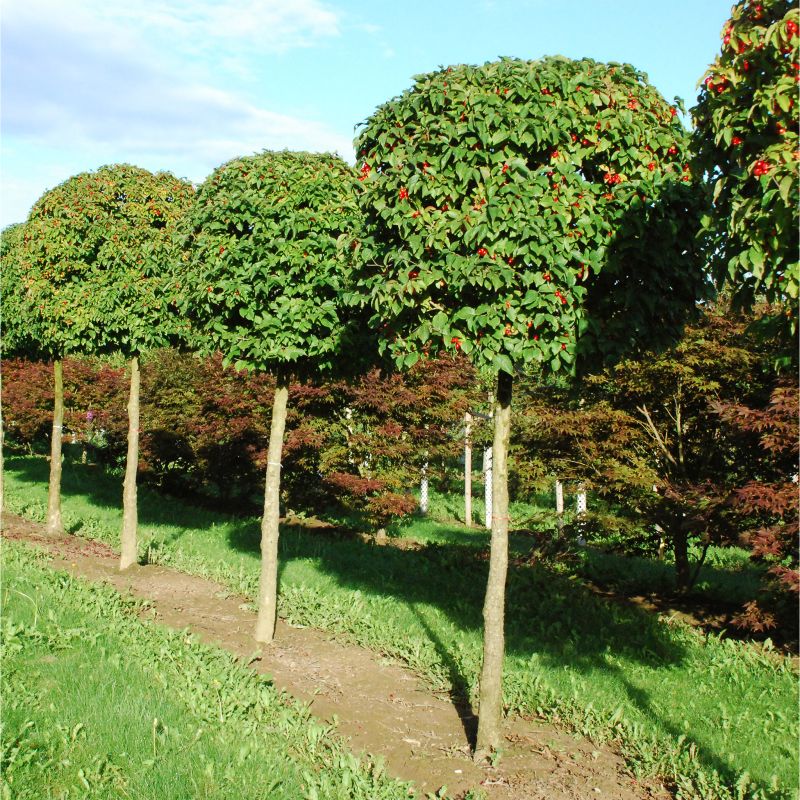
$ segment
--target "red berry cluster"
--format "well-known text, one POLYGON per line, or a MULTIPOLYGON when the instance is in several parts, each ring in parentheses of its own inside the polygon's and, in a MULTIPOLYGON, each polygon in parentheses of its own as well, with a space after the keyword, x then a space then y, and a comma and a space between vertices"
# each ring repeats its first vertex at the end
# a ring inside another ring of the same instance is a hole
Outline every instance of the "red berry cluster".
POLYGON ((768 174, 771 168, 771 164, 769 162, 762 160, 758 160, 755 164, 753 168, 752 175, 759 177, 768 174))
POLYGON ((613 173, 608 172, 604 177, 605 184, 611 185, 615 185, 620 183, 622 179, 620 174, 613 173))
POLYGON ((710 76, 705 79, 705 86, 709 92, 714 92, 721 93, 725 90, 727 82, 724 77, 720 77, 719 81, 716 85, 713 80, 713 76, 710 76))

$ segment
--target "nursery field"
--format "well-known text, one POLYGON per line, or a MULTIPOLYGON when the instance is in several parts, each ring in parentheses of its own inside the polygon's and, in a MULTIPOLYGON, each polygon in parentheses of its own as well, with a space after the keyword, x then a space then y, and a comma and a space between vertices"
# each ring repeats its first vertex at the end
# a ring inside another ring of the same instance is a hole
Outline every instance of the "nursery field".
MULTIPOLYGON (((656 776, 681 797, 792 797, 796 786, 798 682, 791 659, 764 645, 742 642, 687 626, 678 619, 600 595, 581 574, 609 582, 626 571, 607 554, 593 554, 562 570, 516 560, 509 574, 504 703, 510 718, 528 715, 598 742, 614 742, 634 776, 656 776)), ((316 627, 410 667, 429 687, 465 704, 474 701, 481 657, 481 609, 487 564, 485 535, 448 522, 422 520, 402 530, 403 542, 417 538, 418 546, 386 546, 299 524, 282 527, 279 616, 292 624, 316 627)), ((214 579, 244 597, 255 597, 259 566, 259 520, 213 513, 143 489, 139 495, 142 558, 214 579)), ((62 489, 65 525, 71 533, 117 545, 121 522, 118 479, 88 465, 70 464, 65 466, 62 489)), ((6 509, 33 519, 44 518, 47 462, 33 457, 6 460, 6 509)), ((4 603, 12 604, 22 632, 5 631, 10 644, 27 635, 39 647, 41 634, 29 630, 40 603, 29 601, 31 561, 6 546, 9 560, 4 579, 4 603)), ((181 734, 171 745, 187 782, 201 781, 216 757, 202 748, 227 748, 224 728, 192 745, 196 728, 185 722, 164 723, 181 734)), ((34 756, 29 747, 26 765, 8 762, 34 784, 48 757, 59 763, 68 749, 83 747, 80 731, 63 731, 34 756)), ((47 723, 47 703, 42 701, 35 720, 21 700, 19 712, 7 705, 5 743, 23 742, 37 731, 58 730, 47 723)), ((735 557, 713 559, 698 586, 710 593, 753 578, 735 557)), ((27 658, 16 661, 11 645, 5 680, 30 685, 30 670, 50 670, 49 662, 27 658)), ((90 759, 82 771, 112 782, 125 765, 116 760, 99 764, 90 759)), ((287 774, 286 786, 304 769, 266 745, 280 762, 270 774, 287 774)), ((79 623, 49 619, 46 636, 69 636, 79 623)), ((202 698, 219 678, 210 670, 193 677, 202 698)), ((155 722, 149 740, 134 746, 157 752, 163 739, 155 722)), ((365 788, 365 797, 398 796, 396 788, 365 788)), ((370 787, 368 773, 353 765, 349 780, 370 787)), ((110 658, 121 646, 100 642, 97 657, 110 658)), ((305 746, 287 748, 325 762, 325 757, 305 746)), ((666 566, 652 563, 649 574, 641 566, 628 572, 645 577, 666 566)), ((105 748, 116 754, 135 752, 133 743, 105 748)), ((255 679, 245 671, 234 683, 248 688, 255 679)), ((112 698, 96 705, 108 714, 117 713, 112 698)), ((166 709, 147 714, 160 721, 177 712, 166 709)), ((116 691, 114 682, 85 696, 116 691)), ((69 693, 63 681, 50 677, 49 684, 69 693)), ((521 553, 526 541, 518 536, 511 545, 521 553)), ((136 669, 147 669, 148 658, 136 658, 136 669)), ((70 614, 68 603, 59 603, 57 614, 70 614)), ((129 704, 136 708, 151 707, 149 700, 129 704)), ((124 688, 133 691, 137 684, 132 678, 124 688)), ((318 796, 339 796, 325 789, 318 796)))

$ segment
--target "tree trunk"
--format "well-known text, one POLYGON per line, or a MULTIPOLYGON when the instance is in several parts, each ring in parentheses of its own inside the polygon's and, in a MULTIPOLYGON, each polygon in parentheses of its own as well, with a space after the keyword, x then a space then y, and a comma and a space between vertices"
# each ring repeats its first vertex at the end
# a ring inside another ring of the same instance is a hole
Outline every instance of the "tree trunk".
POLYGON ((472 459, 471 436, 472 416, 469 412, 465 412, 465 437, 464 460, 464 489, 465 511, 464 519, 467 527, 472 527, 472 459))
POLYGON ((429 510, 429 494, 428 467, 428 463, 426 462, 422 465, 420 481, 420 494, 419 511, 421 515, 427 515, 429 510))
POLYGON ((688 535, 686 531, 682 529, 678 529, 674 534, 673 539, 675 563, 676 575, 676 584, 679 592, 683 592, 689 587, 690 577, 690 572, 688 552, 688 535))
POLYGON ((510 418, 513 378, 502 370, 498 375, 498 389, 494 417, 493 468, 493 507, 489 574, 483 611, 484 627, 483 661, 480 681, 479 704, 479 718, 475 756, 476 761, 484 761, 501 744, 502 696, 502 673, 504 657, 504 622, 505 592, 508 561, 508 475, 507 462, 510 434, 510 418))
POLYGON ((492 469, 493 455, 492 448, 485 448, 483 456, 484 490, 484 499, 485 513, 484 524, 487 529, 492 529, 493 499, 493 467, 492 469))
POLYGON ((258 614, 254 637, 256 641, 267 644, 273 640, 277 616, 278 548, 279 530, 279 504, 281 459, 286 418, 288 394, 288 377, 279 372, 273 403, 266 476, 264 507, 261 528, 261 568, 259 588, 258 614))
POLYGON ((119 569, 123 571, 137 562, 137 534, 138 520, 137 497, 137 480, 139 449, 139 413, 140 375, 138 357, 132 357, 130 364, 130 389, 128 405, 128 417, 129 421, 127 457, 123 488, 123 521, 121 537, 121 553, 119 569))
POLYGON ((61 509, 62 448, 64 408, 63 383, 63 369, 61 360, 56 360, 53 365, 54 375, 54 400, 53 423, 51 442, 50 468, 46 530, 48 534, 56 536, 64 533, 61 509))

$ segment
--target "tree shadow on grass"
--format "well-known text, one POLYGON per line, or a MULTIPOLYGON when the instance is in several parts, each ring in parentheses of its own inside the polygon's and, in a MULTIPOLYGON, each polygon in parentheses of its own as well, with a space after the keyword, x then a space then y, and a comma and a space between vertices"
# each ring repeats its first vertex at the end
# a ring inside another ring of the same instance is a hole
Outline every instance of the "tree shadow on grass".
MULTIPOLYGON (((232 508, 227 514, 219 509, 215 511, 184 499, 163 495, 141 482, 137 488, 138 500, 138 515, 140 525, 161 525, 205 529, 238 517, 232 508)), ((62 500, 81 498, 97 511, 98 518, 109 517, 119 514, 119 522, 121 526, 122 492, 122 475, 115 477, 98 465, 64 462, 61 487, 62 500)), ((46 505, 46 489, 49 478, 49 459, 26 456, 6 456, 4 470, 24 483, 44 486, 44 501, 46 505)))
POLYGON ((458 715, 470 748, 474 749, 477 741, 478 719, 472 704, 469 683, 461 671, 458 663, 453 657, 445 642, 414 605, 410 603, 408 607, 429 639, 433 644, 436 652, 446 669, 450 685, 449 694, 452 704, 458 715))
MULTIPOLYGON (((731 782, 737 778, 732 766, 703 744, 703 731, 680 728, 644 688, 638 687, 621 662, 656 673, 660 680, 669 681, 674 668, 694 658, 688 643, 651 613, 602 598, 579 582, 539 566, 511 566, 508 574, 506 616, 507 669, 515 669, 513 663, 529 664, 533 656, 543 665, 593 680, 603 673, 615 693, 630 707, 676 741, 682 736, 698 744, 698 761, 731 782)), ((387 625, 396 625, 398 637, 411 636, 415 626, 432 647, 450 682, 450 694, 469 741, 475 743, 476 721, 470 701, 477 683, 479 655, 462 661, 455 657, 456 643, 449 638, 447 622, 457 630, 480 635, 488 562, 486 551, 467 546, 437 544, 411 550, 377 545, 359 539, 289 528, 282 531, 280 550, 281 580, 300 583, 291 573, 293 561, 311 559, 321 574, 346 590, 361 592, 362 596, 396 601, 396 615, 387 625), (447 620, 441 628, 436 620, 442 616, 447 620), (432 614, 421 613, 428 606, 432 614)), ((258 554, 258 531, 252 526, 236 526, 228 538, 233 549, 258 554)), ((678 697, 686 687, 676 687, 678 697)))

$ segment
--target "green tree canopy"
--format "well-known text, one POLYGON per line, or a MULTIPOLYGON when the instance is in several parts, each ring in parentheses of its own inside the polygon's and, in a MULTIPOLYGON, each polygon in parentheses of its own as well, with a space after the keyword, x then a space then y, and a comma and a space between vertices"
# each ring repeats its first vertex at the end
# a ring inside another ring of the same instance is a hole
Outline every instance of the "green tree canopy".
POLYGON ((35 345, 30 336, 30 320, 26 319, 26 309, 23 303, 20 288, 22 273, 21 261, 24 243, 24 224, 14 224, 6 227, 0 235, 0 351, 5 358, 20 352, 30 356, 35 353, 35 345))
POLYGON ((750 306, 759 293, 769 300, 797 302, 799 285, 797 222, 798 194, 798 145, 797 86, 800 67, 800 11, 793 0, 741 0, 733 6, 731 17, 722 30, 722 50, 705 74, 697 104, 692 110, 696 127, 693 144, 698 171, 707 179, 710 206, 704 221, 705 249, 718 281, 729 281, 737 301, 750 306))
MULTIPOLYGON (((655 333, 653 321, 667 321, 671 333, 699 292, 702 278, 694 260, 686 255, 689 197, 688 138, 673 107, 632 66, 553 57, 534 62, 506 59, 479 67, 457 66, 417 77, 413 88, 381 106, 364 125, 357 140, 367 228, 361 241, 364 291, 374 312, 373 323, 384 331, 383 345, 401 366, 410 366, 428 351, 459 350, 470 355, 478 367, 511 372, 527 363, 558 368, 575 363, 578 335, 615 325, 621 315, 632 325, 631 310, 637 311, 639 335, 655 333), (615 274, 602 285, 606 307, 587 312, 585 302, 600 274, 606 267, 615 274)), ((622 333, 588 339, 581 347, 605 352, 622 349, 622 333)))
POLYGON ((353 228, 357 212, 353 171, 336 156, 290 152, 267 152, 230 161, 216 170, 201 187, 189 223, 184 308, 204 337, 206 349, 221 351, 227 361, 242 369, 271 372, 283 368, 295 373, 332 367, 346 331, 338 300, 343 284, 345 260, 336 245, 340 236, 353 228))
POLYGON ((191 185, 167 173, 153 173, 128 165, 114 165, 74 176, 42 196, 33 207, 25 228, 22 267, 22 291, 31 312, 32 334, 43 351, 56 358, 67 354, 115 351, 134 356, 151 347, 165 345, 176 331, 167 306, 167 269, 176 221, 184 212, 193 193, 191 185))

